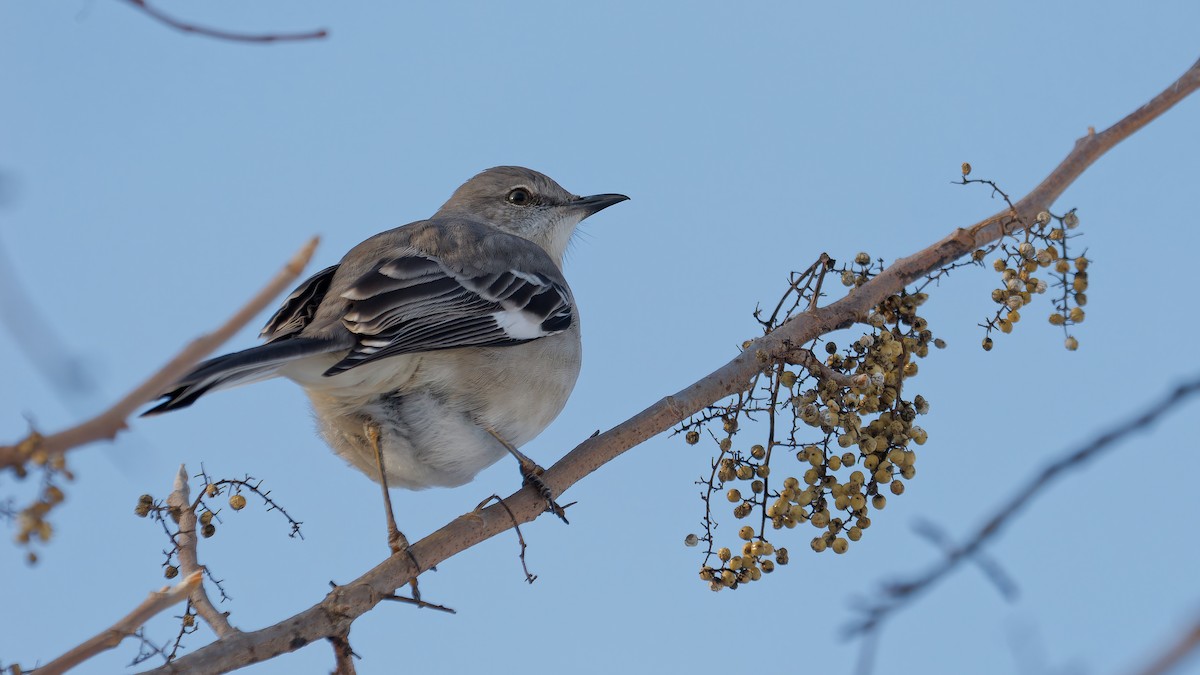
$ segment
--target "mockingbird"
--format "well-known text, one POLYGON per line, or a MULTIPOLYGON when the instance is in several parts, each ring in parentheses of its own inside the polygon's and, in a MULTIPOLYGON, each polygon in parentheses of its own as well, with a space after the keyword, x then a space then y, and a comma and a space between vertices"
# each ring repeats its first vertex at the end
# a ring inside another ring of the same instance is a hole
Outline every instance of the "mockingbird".
POLYGON ((392 551, 407 549, 408 543, 396 528, 387 490, 389 485, 413 489, 464 484, 508 452, 517 458, 526 481, 535 483, 559 517, 563 513, 537 477, 541 469, 516 449, 539 434, 562 410, 582 364, 579 319, 572 294, 561 271, 563 254, 578 222, 629 197, 618 194, 575 196, 541 173, 521 167, 495 167, 470 178, 432 217, 375 235, 353 248, 340 262, 303 281, 261 331, 266 344, 205 361, 178 382, 146 416, 186 407, 210 391, 280 376, 296 381, 310 397, 322 435, 337 453, 383 486, 392 551))

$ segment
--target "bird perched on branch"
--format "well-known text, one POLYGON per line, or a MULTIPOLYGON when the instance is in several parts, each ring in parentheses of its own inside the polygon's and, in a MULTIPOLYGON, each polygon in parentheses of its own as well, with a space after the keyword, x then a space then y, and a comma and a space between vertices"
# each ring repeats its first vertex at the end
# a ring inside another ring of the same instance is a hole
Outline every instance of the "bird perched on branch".
POLYGON ((205 361, 178 382, 146 416, 186 407, 208 392, 275 377, 287 377, 302 386, 312 402, 322 435, 339 455, 383 485, 392 551, 407 549, 408 543, 395 527, 387 485, 415 488, 462 485, 508 452, 518 459, 525 479, 537 485, 555 513, 563 513, 538 477, 541 468, 516 449, 536 436, 560 413, 575 383, 582 362, 578 309, 561 269, 564 252, 579 221, 629 197, 618 194, 575 196, 541 173, 521 167, 495 167, 470 178, 432 217, 375 235, 353 248, 339 263, 306 279, 287 299, 261 332, 266 344, 205 361))

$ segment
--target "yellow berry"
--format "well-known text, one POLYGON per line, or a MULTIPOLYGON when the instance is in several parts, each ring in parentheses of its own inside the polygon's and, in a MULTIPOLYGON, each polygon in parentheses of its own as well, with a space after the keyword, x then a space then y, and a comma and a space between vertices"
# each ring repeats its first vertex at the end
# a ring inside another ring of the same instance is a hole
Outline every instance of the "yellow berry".
POLYGON ((235 494, 230 497, 229 502, 231 508, 236 511, 243 509, 246 505, 246 500, 244 496, 240 494, 235 494))
POLYGON ((833 541, 832 548, 836 554, 844 554, 848 549, 848 541, 842 537, 838 537, 833 541))
POLYGON ((739 489, 734 488, 729 490, 726 495, 728 502, 734 503, 742 501, 742 496, 739 489))
POLYGON ((750 526, 743 526, 739 531, 739 537, 744 540, 750 540, 754 535, 754 528, 750 526))

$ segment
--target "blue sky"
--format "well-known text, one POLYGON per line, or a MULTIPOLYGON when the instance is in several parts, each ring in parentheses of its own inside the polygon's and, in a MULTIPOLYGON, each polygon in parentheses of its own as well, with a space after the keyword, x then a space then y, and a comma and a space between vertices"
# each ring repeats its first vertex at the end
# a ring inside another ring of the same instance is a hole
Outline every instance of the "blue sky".
MULTIPOLYGON (((757 330, 750 311, 779 298, 790 270, 806 268, 822 250, 846 260, 862 249, 891 262, 997 210, 986 189, 954 186, 961 161, 1020 196, 1054 167, 1088 126, 1108 126, 1159 91, 1199 57, 1195 2, 853 3, 511 3, 160 2, 161 8, 198 22, 247 31, 330 29, 329 40, 262 47, 182 36, 115 0, 0 3, 1 260, 36 306, 23 329, 57 336, 97 386, 64 398, 28 361, 8 332, 0 333, 0 438, 20 438, 30 417, 45 431, 70 425, 132 387, 191 338, 217 325, 313 233, 324 238, 310 271, 324 268, 369 234, 430 215, 462 181, 489 165, 521 164, 546 172, 575 193, 621 192, 633 198, 585 222, 565 269, 581 307, 586 359, 576 391, 561 418, 523 450, 547 466, 596 429, 607 429, 722 364, 757 330)), ((844 557, 807 552, 809 534, 794 530, 792 563, 764 583, 714 595, 697 579, 698 551, 681 545, 703 515, 695 481, 708 467, 708 448, 661 436, 617 459, 571 490, 572 525, 545 518, 524 528, 535 585, 523 583, 514 536, 505 534, 459 555, 421 579, 426 598, 458 609, 456 617, 385 604, 355 623, 351 637, 362 672, 552 669, 588 673, 794 668, 848 674, 859 649, 840 634, 857 598, 869 597, 887 577, 922 570, 938 553, 911 528, 921 518, 963 536, 1036 469, 1200 369, 1190 342, 1200 323, 1188 306, 1198 237, 1193 205, 1200 159, 1200 100, 1189 100, 1116 148, 1067 191, 1054 210, 1078 208, 1091 268, 1088 315, 1071 354, 1039 306, 988 354, 977 348, 997 276, 988 269, 956 271, 926 305, 931 328, 951 345, 925 361, 911 387, 932 402, 918 475, 844 557)), ((29 667, 96 633, 161 584, 162 531, 131 514, 139 493, 165 496, 179 462, 226 477, 257 476, 304 526, 305 541, 289 540, 284 522, 256 507, 230 516, 200 556, 227 585, 232 623, 246 630, 265 626, 319 601, 331 580, 350 581, 386 555, 377 487, 322 445, 299 389, 282 380, 220 393, 181 413, 138 422, 116 444, 77 451, 55 541, 31 569, 15 546, 0 554, 0 659, 29 667)), ((1194 577, 1200 552, 1191 528, 1200 500, 1186 478, 1194 448, 1195 404, 1044 494, 988 551, 1019 585, 1020 598, 1007 604, 973 568, 964 568, 885 627, 876 673, 1110 673, 1132 669, 1200 613, 1194 577)), ((461 489, 393 493, 401 528, 414 540, 519 482, 515 466, 504 461, 461 489)), ((328 672, 330 648, 314 645, 246 672, 328 672)), ((136 650, 125 644, 79 672, 122 672, 136 650)), ((175 636, 171 618, 149 624, 159 642, 175 636)), ((259 327, 250 326, 228 348, 252 345, 259 327)), ((0 494, 22 493, 5 477, 0 494)))

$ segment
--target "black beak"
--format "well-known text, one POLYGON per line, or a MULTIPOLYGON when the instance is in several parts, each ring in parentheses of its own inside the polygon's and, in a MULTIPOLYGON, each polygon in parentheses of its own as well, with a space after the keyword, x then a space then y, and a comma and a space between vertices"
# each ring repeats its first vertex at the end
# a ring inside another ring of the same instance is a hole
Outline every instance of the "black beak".
POLYGON ((576 197, 568 203, 568 207, 584 211, 586 217, 594 214, 610 206, 630 199, 623 194, 599 194, 590 196, 576 197))

